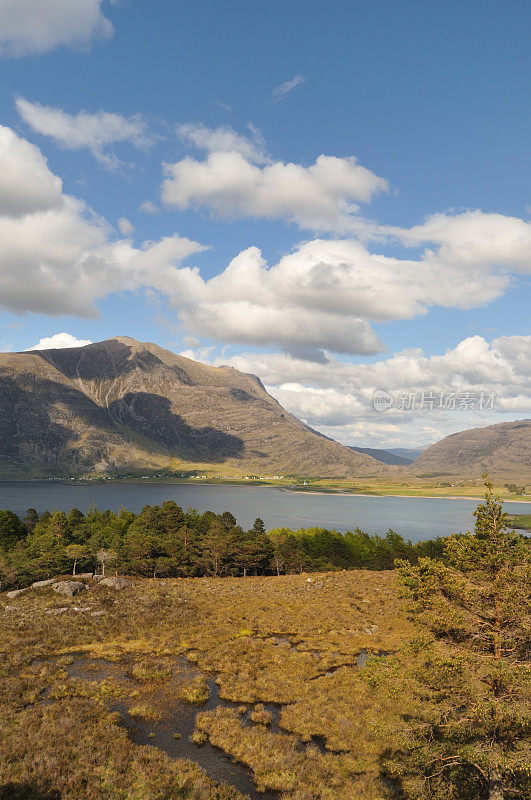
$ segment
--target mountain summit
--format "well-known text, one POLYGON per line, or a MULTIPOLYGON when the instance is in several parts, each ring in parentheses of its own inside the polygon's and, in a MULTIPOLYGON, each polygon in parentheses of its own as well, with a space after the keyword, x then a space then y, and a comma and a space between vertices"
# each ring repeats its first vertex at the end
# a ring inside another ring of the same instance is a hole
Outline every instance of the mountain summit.
POLYGON ((259 378, 227 366, 211 367, 172 353, 154 344, 142 343, 128 337, 118 337, 83 347, 0 354, 0 476, 6 478, 81 474, 92 471, 115 472, 173 466, 182 469, 220 464, 254 473, 347 476, 385 474, 389 468, 367 455, 359 453, 316 432, 284 410, 266 391, 259 378))

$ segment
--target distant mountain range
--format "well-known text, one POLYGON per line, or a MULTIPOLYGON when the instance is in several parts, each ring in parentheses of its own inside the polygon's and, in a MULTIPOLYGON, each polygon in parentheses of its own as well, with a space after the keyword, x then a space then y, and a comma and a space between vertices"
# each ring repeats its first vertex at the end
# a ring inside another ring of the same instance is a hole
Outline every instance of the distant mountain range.
POLYGON ((389 448, 385 451, 406 459, 411 462, 415 461, 420 455, 424 449, 395 448, 389 448))
POLYGON ((222 465, 224 474, 291 475, 318 477, 379 477, 403 479, 410 475, 458 474, 478 477, 484 472, 529 476, 531 420, 512 422, 456 433, 423 450, 382 450, 344 446, 310 428, 283 409, 266 391, 259 378, 227 366, 212 368, 159 347, 123 336, 83 347, 4 354, 0 355, 0 478, 48 477, 99 472, 112 474, 167 469, 184 471, 197 468, 205 470, 222 465))
POLYGON ((392 450, 386 450, 370 448, 364 448, 352 446, 352 449, 357 452, 366 454, 383 463, 390 465, 407 466, 412 464, 414 459, 405 457, 392 450))
POLYGON ((312 430, 285 410, 266 391, 258 378, 229 367, 209 367, 156 346, 121 337, 79 348, 48 350, 0 355, 0 476, 9 478, 81 474, 94 471, 113 472, 170 467, 185 470, 195 466, 224 465, 228 473, 235 468, 259 475, 370 476, 385 474, 390 468, 366 454, 356 452, 312 430))

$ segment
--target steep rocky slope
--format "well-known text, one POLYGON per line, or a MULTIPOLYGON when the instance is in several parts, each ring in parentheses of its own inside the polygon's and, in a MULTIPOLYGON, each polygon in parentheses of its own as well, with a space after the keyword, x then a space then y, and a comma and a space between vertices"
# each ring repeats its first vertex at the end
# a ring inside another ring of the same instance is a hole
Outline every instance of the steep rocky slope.
POLYGON ((523 419, 464 431, 448 436, 427 448, 414 463, 410 469, 417 474, 434 472, 448 474, 466 474, 478 476, 485 472, 494 475, 517 475, 523 480, 531 480, 531 419, 523 419))
POLYGON ((343 476, 387 474, 389 468, 367 455, 356 452, 317 433, 288 413, 266 391, 258 378, 228 367, 212 368, 152 345, 120 337, 79 348, 4 354, 0 356, 0 477, 15 477, 83 473, 95 470, 112 471, 139 468, 147 469, 179 464, 182 469, 195 465, 221 464, 261 473, 343 476))

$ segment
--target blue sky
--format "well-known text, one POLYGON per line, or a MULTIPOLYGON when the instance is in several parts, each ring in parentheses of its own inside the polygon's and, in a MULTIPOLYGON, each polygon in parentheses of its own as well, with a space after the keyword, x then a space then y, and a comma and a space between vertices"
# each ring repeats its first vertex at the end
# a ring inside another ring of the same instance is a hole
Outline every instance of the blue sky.
POLYGON ((86 342, 123 334, 154 342, 211 363, 227 363, 258 374, 286 407, 335 439, 363 446, 423 446, 454 430, 528 416, 530 217, 529 2, 470 2, 205 2, 66 0, 0 0, 0 104, 5 135, 3 156, 16 176, 0 188, 7 210, 4 253, 0 247, 0 350, 21 350, 62 332, 86 342), (420 400, 422 392, 476 394, 475 407, 435 411, 420 400), (375 389, 387 390, 395 400, 390 412, 376 413, 371 400, 375 389), (403 393, 417 394, 418 409, 398 408, 403 393), (477 408, 481 392, 497 396, 491 409, 477 408), (47 197, 35 206, 36 190, 47 197))

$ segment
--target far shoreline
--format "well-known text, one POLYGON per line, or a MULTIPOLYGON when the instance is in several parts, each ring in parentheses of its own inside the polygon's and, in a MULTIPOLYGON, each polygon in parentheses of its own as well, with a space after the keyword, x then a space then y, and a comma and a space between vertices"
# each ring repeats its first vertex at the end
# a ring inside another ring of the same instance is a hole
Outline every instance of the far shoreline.
MULTIPOLYGON (((396 493, 396 487, 392 487, 390 491, 383 489, 371 492, 363 491, 352 491, 331 488, 324 491, 303 486, 278 485, 256 481, 244 481, 240 479, 231 480, 227 479, 214 479, 206 481, 200 481, 191 479, 151 478, 127 477, 129 478, 112 478, 91 480, 87 479, 68 479, 28 478, 8 479, 0 478, 0 484, 19 484, 26 483, 43 484, 53 486, 88 487, 122 484, 130 484, 143 485, 149 484, 164 485, 184 485, 200 487, 208 487, 219 486, 245 489, 250 488, 275 490, 295 495, 300 494, 319 496, 331 496, 377 498, 389 497, 398 499, 402 498, 407 499, 466 500, 476 501, 482 499, 484 494, 478 486, 477 494, 424 494, 421 488, 416 494, 406 493, 396 493)), ((531 496, 508 496, 504 494, 500 496, 504 502, 523 503, 531 503, 531 496)))

